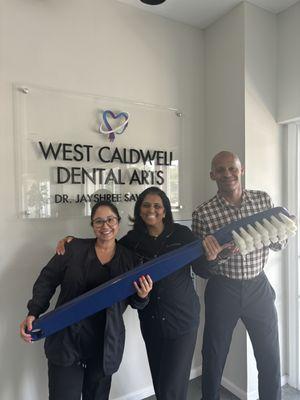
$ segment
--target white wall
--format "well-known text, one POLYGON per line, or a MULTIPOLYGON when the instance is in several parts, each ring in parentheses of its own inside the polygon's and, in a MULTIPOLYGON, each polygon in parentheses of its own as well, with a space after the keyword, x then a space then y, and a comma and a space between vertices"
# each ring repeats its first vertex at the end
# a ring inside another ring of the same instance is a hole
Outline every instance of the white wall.
POLYGON ((297 2, 296 4, 278 15, 278 98, 278 122, 284 122, 300 118, 300 81, 299 77, 300 63, 300 7, 300 2, 297 2))
MULTIPOLYGON (((47 397, 46 365, 41 342, 26 346, 18 337, 18 323, 24 318, 26 311, 25 304, 30 295, 32 284, 38 272, 51 256, 57 239, 69 232, 82 237, 90 234, 87 219, 71 219, 56 221, 23 221, 16 218, 16 196, 14 155, 12 82, 21 82, 66 90, 140 100, 155 104, 175 106, 183 110, 185 143, 184 167, 186 171, 183 190, 186 215, 190 215, 194 204, 205 199, 202 191, 203 179, 202 175, 204 154, 203 57, 203 42, 202 31, 152 15, 110 0, 92 0, 85 2, 78 0, 11 0, 2 3, 0 18, 0 95, 2 114, 0 123, 1 139, 0 155, 1 197, 1 231, 0 297, 1 319, 0 342, 1 365, 0 378, 0 398, 4 400, 39 400, 47 397)), ((126 315, 127 325, 127 345, 123 364, 113 383, 112 400, 128 394, 127 400, 146 397, 151 391, 151 384, 143 346, 135 314, 130 312, 126 315)), ((198 349, 193 367, 196 372, 200 365, 200 352, 198 349)))
MULTIPOLYGON (((242 4, 233 9, 227 14, 205 30, 205 102, 205 147, 206 151, 205 162, 206 179, 205 184, 206 200, 216 193, 215 183, 209 181, 210 162, 213 155, 224 149, 236 152, 244 163, 245 146, 244 141, 245 128, 244 117, 245 113, 244 108, 244 5, 242 4)), ((238 395, 247 389, 246 349, 245 330, 239 322, 233 337, 232 343, 225 367, 223 378, 223 385, 238 395)))
MULTIPOLYGON (((210 163, 212 156, 222 149, 227 149, 238 153, 244 162, 244 7, 242 3, 204 31, 205 43, 205 147, 206 153, 205 160, 205 165, 206 177, 209 177, 210 163)), ((215 185, 206 179, 206 196, 209 197, 215 193, 215 185)))
MULTIPOLYGON (((282 133, 276 121, 277 79, 277 16, 251 4, 245 2, 245 165, 246 169, 245 176, 246 187, 250 189, 262 189, 268 192, 276 205, 282 205, 282 172, 283 168, 282 133)), ((280 342, 282 369, 282 375, 287 375, 287 354, 285 345, 287 338, 286 328, 287 324, 285 311, 286 301, 284 289, 285 283, 282 253, 271 253, 267 265, 266 272, 276 292, 276 303, 279 319, 280 342)), ((248 337, 248 393, 252 393, 255 400, 257 391, 257 383, 256 364, 248 337)))

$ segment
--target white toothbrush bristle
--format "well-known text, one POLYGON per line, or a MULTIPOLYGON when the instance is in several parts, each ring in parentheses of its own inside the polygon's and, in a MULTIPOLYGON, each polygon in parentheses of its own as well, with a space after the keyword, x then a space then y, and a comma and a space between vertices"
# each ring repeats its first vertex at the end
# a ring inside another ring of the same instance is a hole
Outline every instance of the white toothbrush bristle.
POLYGON ((295 222, 284 214, 283 213, 279 213, 279 216, 282 222, 285 225, 288 237, 289 236, 293 236, 295 235, 297 230, 297 226, 295 222))
POLYGON ((247 252, 251 252, 255 250, 254 245, 254 241, 252 237, 245 229, 241 227, 240 230, 240 235, 244 240, 246 244, 246 248, 247 252))
POLYGON ((263 246, 262 240, 262 236, 252 225, 248 224, 247 227, 248 232, 251 236, 253 239, 254 247, 257 249, 261 249, 263 246))
POLYGON ((269 222, 265 217, 262 222, 262 224, 264 227, 268 232, 270 241, 273 243, 277 243, 278 242, 278 238, 277 236, 278 232, 275 226, 269 222))
POLYGON ((271 224, 276 227, 277 231, 278 231, 277 234, 278 237, 280 241, 288 239, 287 238, 287 230, 285 224, 284 224, 280 221, 274 216, 271 216, 271 224))
POLYGON ((238 232, 236 231, 232 231, 233 240, 240 253, 243 257, 256 249, 260 251, 264 246, 267 247, 272 243, 285 240, 290 236, 294 236, 297 230, 297 226, 293 219, 290 218, 282 212, 277 215, 270 215, 270 213, 266 213, 265 215, 269 215, 268 218, 263 218, 260 222, 256 221, 251 224, 246 225, 240 227, 238 232))
POLYGON ((269 246, 271 242, 270 243, 269 234, 267 230, 266 230, 260 222, 255 222, 255 226, 257 230, 261 235, 262 242, 264 246, 269 246))
POLYGON ((232 234, 235 244, 238 248, 242 256, 246 255, 247 253, 247 246, 245 241, 237 232, 233 231, 232 230, 232 234))

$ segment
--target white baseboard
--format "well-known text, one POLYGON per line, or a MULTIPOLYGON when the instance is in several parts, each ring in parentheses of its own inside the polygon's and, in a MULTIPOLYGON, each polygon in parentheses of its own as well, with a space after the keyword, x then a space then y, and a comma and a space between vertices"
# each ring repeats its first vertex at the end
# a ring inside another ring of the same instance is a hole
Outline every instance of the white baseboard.
MULTIPOLYGON (((227 378, 223 377, 221 383, 224 388, 225 388, 240 399, 241 400, 250 400, 246 391, 243 390, 234 384, 229 380, 227 378)), ((255 400, 257 399, 252 399, 251 397, 251 400, 255 400)))
MULTIPOLYGON (((114 400, 139 400, 144 399, 155 394, 152 386, 147 386, 149 387, 144 388, 141 390, 129 393, 123 396, 115 398, 114 400)), ((191 370, 190 379, 192 379, 201 376, 202 370, 202 366, 194 368, 191 370)))
MULTIPOLYGON (((236 396, 241 400, 258 400, 258 391, 256 390, 251 392, 247 392, 243 390, 234 384, 229 380, 223 376, 222 381, 222 386, 226 388, 229 391, 236 396)), ((143 390, 136 391, 114 399, 115 400, 141 400, 153 395, 154 391, 152 385, 147 387, 142 389, 143 390)), ((202 372, 202 366, 191 369, 190 380, 201 376, 202 372)), ((284 386, 288 381, 288 377, 289 376, 285 375, 281 377, 281 385, 284 386)))
MULTIPOLYGON (((259 397, 258 393, 258 389, 255 390, 251 392, 247 392, 238 387, 237 386, 227 379, 223 377, 222 380, 222 386, 224 387, 241 400, 257 400, 259 397)), ((281 386, 284 386, 287 382, 288 384, 288 376, 284 374, 281 378, 281 386)))
POLYGON ((139 400, 144 399, 150 396, 154 395, 154 391, 152 386, 147 386, 149 387, 144 388, 141 390, 129 393, 125 395, 114 399, 115 400, 139 400))
POLYGON ((281 386, 283 386, 289 383, 289 376, 287 375, 283 375, 281 378, 281 386))
POLYGON ((202 374, 202 364, 201 366, 194 368, 192 368, 190 375, 190 380, 201 376, 202 374))

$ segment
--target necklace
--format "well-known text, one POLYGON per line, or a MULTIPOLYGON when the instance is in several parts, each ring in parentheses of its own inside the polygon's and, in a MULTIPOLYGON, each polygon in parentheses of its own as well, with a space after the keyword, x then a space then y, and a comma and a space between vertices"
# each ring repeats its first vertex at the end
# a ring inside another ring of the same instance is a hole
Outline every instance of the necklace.
MULTIPOLYGON (((154 239, 156 239, 162 234, 163 230, 164 229, 162 229, 158 231, 158 233, 150 232, 148 229, 148 235, 154 239)), ((157 232, 157 230, 155 231, 157 232)))

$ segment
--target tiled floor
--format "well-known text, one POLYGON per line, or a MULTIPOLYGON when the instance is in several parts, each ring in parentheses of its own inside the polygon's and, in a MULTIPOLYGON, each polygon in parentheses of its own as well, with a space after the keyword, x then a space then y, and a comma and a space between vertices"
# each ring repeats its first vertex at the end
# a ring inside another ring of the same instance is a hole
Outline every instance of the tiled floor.
MULTIPOLYGON (((201 398, 201 378, 196 378, 191 381, 189 387, 188 396, 188 400, 200 400, 201 398)), ((292 388, 287 385, 285 385, 282 390, 282 400, 300 400, 300 392, 292 388)), ((238 398, 229 392, 225 389, 223 389, 222 392, 221 396, 221 400, 239 400, 238 398)), ((144 400, 155 400, 156 398, 155 396, 151 396, 144 400)))

